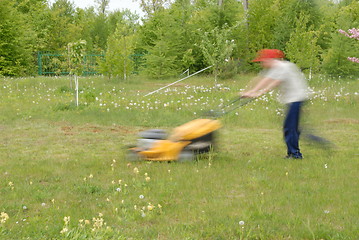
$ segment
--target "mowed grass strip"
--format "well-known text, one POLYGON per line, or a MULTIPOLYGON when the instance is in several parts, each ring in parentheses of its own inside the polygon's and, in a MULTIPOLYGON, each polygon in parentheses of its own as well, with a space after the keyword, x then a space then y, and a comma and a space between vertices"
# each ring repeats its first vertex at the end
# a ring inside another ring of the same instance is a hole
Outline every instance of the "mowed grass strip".
POLYGON ((139 79, 128 83, 109 81, 99 78, 80 78, 80 107, 74 106, 74 94, 68 78, 3 79, 0 92, 4 99, 0 105, 2 111, 1 122, 0 180, 1 212, 0 239, 228 239, 356 239, 359 234, 358 173, 359 114, 357 110, 358 96, 358 82, 353 80, 342 81, 315 79, 310 82, 315 92, 311 101, 306 105, 303 119, 306 130, 327 138, 334 146, 329 149, 305 139, 304 130, 301 145, 304 156, 303 161, 290 161, 283 159, 285 151, 281 130, 284 108, 275 101, 275 94, 270 94, 232 112, 220 119, 223 126, 218 132, 216 140, 217 146, 213 152, 198 157, 197 161, 184 163, 130 162, 126 160, 126 147, 136 142, 138 132, 151 128, 162 128, 170 132, 175 127, 201 116, 205 110, 218 108, 220 104, 232 99, 244 88, 250 76, 239 76, 235 79, 216 83, 209 77, 197 78, 144 98, 145 94, 167 84, 171 80, 149 83, 139 79))

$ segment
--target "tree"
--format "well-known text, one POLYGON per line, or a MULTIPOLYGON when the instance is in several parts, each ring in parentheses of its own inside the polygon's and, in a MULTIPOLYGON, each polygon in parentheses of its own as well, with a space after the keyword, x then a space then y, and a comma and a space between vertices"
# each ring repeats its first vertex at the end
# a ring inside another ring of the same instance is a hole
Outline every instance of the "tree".
POLYGON ((165 7, 169 7, 171 0, 136 0, 140 2, 140 6, 145 13, 146 13, 148 17, 150 17, 155 13, 160 10, 164 9, 165 7))
POLYGON ((1 18, 0 25, 0 75, 9 76, 22 76, 32 74, 32 69, 34 69, 33 63, 32 50, 36 36, 30 25, 26 21, 26 16, 13 7, 13 2, 10 0, 2 0, 0 3, 0 14, 1 18))
POLYGON ((125 25, 118 25, 115 33, 109 37, 108 41, 108 45, 104 60, 100 62, 100 72, 102 73, 110 79, 113 77, 122 76, 125 81, 129 75, 130 75, 133 69, 133 62, 130 57, 131 54, 133 54, 134 46, 134 35, 131 28, 125 25))
POLYGON ((305 14, 307 17, 306 23, 307 27, 312 26, 313 30, 317 30, 320 24, 320 19, 322 19, 320 15, 319 10, 314 0, 300 0, 302 1, 294 0, 275 0, 275 4, 278 10, 273 13, 277 15, 275 19, 275 25, 273 29, 273 43, 271 47, 279 49, 285 49, 286 44, 289 40, 291 36, 292 32, 296 30, 297 23, 297 19, 299 19, 301 14, 305 14))
POLYGON ((209 65, 213 65, 214 69, 215 81, 217 81, 217 78, 221 73, 223 66, 229 61, 233 51, 235 44, 233 39, 228 39, 232 28, 225 26, 221 29, 217 27, 212 30, 212 31, 204 33, 200 47, 206 61, 209 65))
POLYGON ((79 25, 75 21, 75 10, 73 4, 67 0, 57 0, 51 7, 50 16, 47 25, 47 29, 49 33, 47 37, 47 42, 46 46, 48 50, 59 51, 66 50, 67 45, 69 42, 73 42, 81 38, 81 29, 79 25))
POLYGON ((348 5, 340 8, 336 15, 335 30, 331 34, 331 38, 330 47, 324 52, 323 57, 323 62, 322 67, 325 72, 332 75, 338 76, 338 75, 342 76, 355 75, 359 74, 359 69, 358 64, 347 60, 348 56, 359 56, 359 50, 357 41, 348 41, 348 39, 345 35, 338 33, 338 29, 350 29, 354 28, 359 25, 359 2, 355 1, 348 5))
POLYGON ((105 15, 106 11, 109 6, 109 4, 110 0, 95 0, 96 4, 97 2, 99 14, 105 15))
POLYGON ((68 70, 70 74, 71 75, 75 75, 79 76, 82 75, 84 68, 84 59, 86 52, 86 46, 87 44, 85 40, 81 40, 67 44, 67 58, 68 70))
MULTIPOLYGON (((348 32, 345 31, 341 29, 340 28, 339 32, 350 38, 352 38, 358 40, 359 40, 359 29, 353 28, 351 29, 349 29, 348 32)), ((359 63, 359 58, 355 57, 348 57, 348 60, 354 62, 359 63)))
POLYGON ((248 39, 247 41, 248 45, 247 46, 248 50, 246 55, 251 58, 259 49, 267 48, 271 48, 273 41, 274 37, 273 30, 276 22, 275 20, 278 15, 277 7, 274 3, 274 0, 258 0, 250 3, 250 7, 248 13, 248 17, 247 21, 248 25, 246 35, 248 39))
POLYGON ((155 45, 147 48, 149 52, 149 54, 145 56, 146 63, 146 67, 145 72, 148 76, 155 78, 162 78, 171 77, 177 75, 179 71, 176 62, 176 55, 173 54, 173 48, 171 48, 170 44, 162 34, 156 41, 155 45))
POLYGON ((321 49, 317 44, 318 40, 318 32, 313 30, 313 26, 306 27, 310 18, 303 12, 301 12, 296 22, 296 28, 291 34, 290 39, 286 46, 286 54, 289 59, 294 62, 303 70, 309 69, 310 77, 312 72, 316 72, 319 70, 320 62, 319 58, 321 49))
POLYGON ((164 9, 157 12, 149 19, 145 23, 140 29, 140 37, 137 49, 142 49, 145 54, 145 66, 144 73, 151 77, 160 78, 174 76, 178 74, 183 66, 181 63, 184 53, 189 49, 184 49, 184 30, 182 27, 181 19, 176 17, 175 12, 170 9, 164 9))
POLYGON ((70 75, 74 76, 75 88, 75 98, 76 106, 80 105, 79 104, 79 99, 78 92, 79 88, 78 77, 80 75, 82 75, 84 68, 84 59, 86 51, 86 41, 82 40, 79 40, 79 41, 71 43, 68 44, 67 49, 68 68, 70 75))

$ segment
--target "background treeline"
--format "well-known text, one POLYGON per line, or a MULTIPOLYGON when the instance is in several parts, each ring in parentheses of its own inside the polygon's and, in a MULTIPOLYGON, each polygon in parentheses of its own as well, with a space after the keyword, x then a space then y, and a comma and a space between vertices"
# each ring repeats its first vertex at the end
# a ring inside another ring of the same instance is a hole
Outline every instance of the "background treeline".
MULTIPOLYGON (((191 73, 212 65, 211 71, 219 78, 228 78, 238 73, 255 70, 258 66, 250 62, 258 50, 264 48, 277 48, 284 51, 288 59, 297 63, 307 74, 316 73, 323 73, 335 76, 354 76, 359 74, 359 64, 348 61, 347 57, 359 57, 359 42, 338 33, 339 28, 345 30, 359 27, 359 2, 355 0, 332 1, 328 0, 174 0, 139 0, 146 15, 141 17, 127 10, 121 11, 108 11, 109 0, 94 0, 94 6, 86 9, 75 8, 73 2, 68 0, 58 0, 51 4, 46 0, 0 0, 0 76, 28 76, 37 74, 37 67, 38 52, 55 52, 64 53, 69 52, 69 46, 81 46, 88 53, 101 53, 104 57, 98 57, 96 70, 107 77, 125 79, 132 74, 143 74, 149 77, 160 78, 177 76, 187 70, 191 73)), ((61 61, 66 65, 66 57, 61 61)))

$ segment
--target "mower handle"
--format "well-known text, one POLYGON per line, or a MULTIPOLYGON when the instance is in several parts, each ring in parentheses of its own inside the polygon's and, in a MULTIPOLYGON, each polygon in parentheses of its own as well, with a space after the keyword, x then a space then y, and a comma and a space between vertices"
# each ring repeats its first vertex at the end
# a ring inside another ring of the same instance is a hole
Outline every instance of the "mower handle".
POLYGON ((216 110, 211 110, 206 113, 206 116, 210 116, 218 118, 219 117, 221 117, 241 107, 246 105, 254 100, 256 98, 246 98, 241 96, 239 97, 233 98, 229 103, 216 110), (237 105, 231 108, 228 109, 230 110, 226 110, 227 108, 237 102, 239 102, 237 105))

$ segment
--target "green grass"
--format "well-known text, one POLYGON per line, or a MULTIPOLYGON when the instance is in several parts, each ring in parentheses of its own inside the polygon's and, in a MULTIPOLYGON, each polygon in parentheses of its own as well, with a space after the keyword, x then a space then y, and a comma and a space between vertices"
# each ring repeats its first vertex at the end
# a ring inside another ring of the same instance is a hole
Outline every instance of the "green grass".
POLYGON ((284 161, 285 150, 281 130, 283 107, 275 101, 275 94, 265 96, 221 118, 223 126, 217 136, 218 147, 215 152, 199 157, 196 162, 185 163, 127 162, 125 156, 127 145, 135 142, 139 131, 151 128, 171 129, 201 116, 206 110, 218 108, 221 101, 226 102, 235 97, 253 76, 245 75, 215 84, 212 77, 192 78, 147 97, 143 96, 175 80, 147 81, 138 77, 126 83, 105 80, 101 78, 80 78, 80 107, 74 106, 74 95, 69 78, 47 78, 1 79, 0 86, 1 101, 0 130, 0 212, 6 213, 10 217, 0 216, 0 239, 29 239, 33 240, 48 239, 282 239, 357 239, 359 235, 358 151, 359 135, 359 84, 357 80, 331 80, 319 78, 309 81, 315 93, 306 106, 303 121, 305 127, 332 141, 336 146, 331 149, 323 148, 303 139, 301 148, 305 158, 301 161, 284 161), (71 221, 63 222, 68 215, 71 221))

